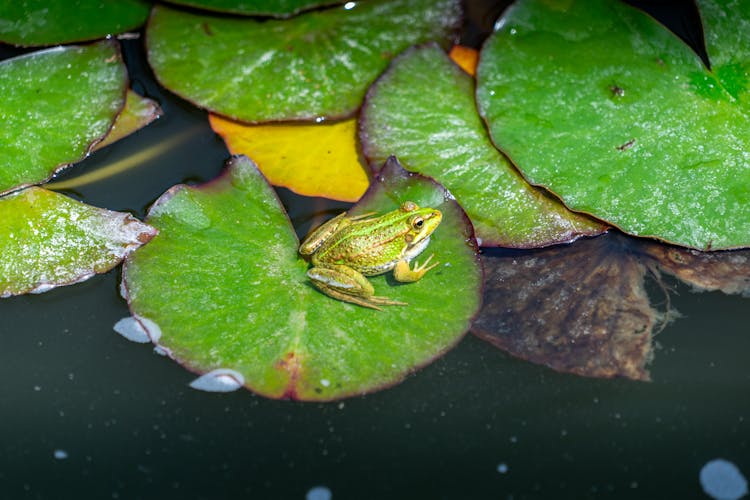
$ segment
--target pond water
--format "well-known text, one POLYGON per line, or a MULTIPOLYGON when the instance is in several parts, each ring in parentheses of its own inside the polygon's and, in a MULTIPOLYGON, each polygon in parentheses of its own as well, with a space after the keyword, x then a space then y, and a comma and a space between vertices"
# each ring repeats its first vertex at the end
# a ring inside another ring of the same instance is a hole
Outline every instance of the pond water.
MULTIPOLYGON (((214 395, 189 388, 195 376, 147 346, 129 342, 112 330, 114 323, 130 314, 119 294, 119 268, 78 285, 0 301, 0 377, 4 380, 0 408, 0 497, 7 498, 437 498, 682 498, 704 498, 702 468, 716 458, 726 459, 746 477, 750 474, 750 342, 747 299, 716 293, 693 293, 688 287, 671 280, 673 307, 684 314, 656 336, 655 359, 650 368, 653 381, 597 380, 562 374, 513 358, 470 334, 448 354, 391 389, 326 405, 268 400, 245 391, 214 395)), ((96 154, 79 167, 60 176, 64 180, 128 158, 133 152, 160 145, 178 135, 185 139, 126 173, 67 192, 94 205, 144 215, 149 204, 175 182, 210 180, 218 174, 227 155, 223 143, 209 129, 205 114, 157 87, 146 67, 139 41, 127 41, 125 55, 136 90, 160 101, 166 116, 137 134, 96 154)), ((345 204, 305 199, 281 189, 281 196, 300 235, 308 231, 314 213, 345 208, 345 204)), ((478 1, 471 6, 475 25, 486 28, 501 10, 478 1)))

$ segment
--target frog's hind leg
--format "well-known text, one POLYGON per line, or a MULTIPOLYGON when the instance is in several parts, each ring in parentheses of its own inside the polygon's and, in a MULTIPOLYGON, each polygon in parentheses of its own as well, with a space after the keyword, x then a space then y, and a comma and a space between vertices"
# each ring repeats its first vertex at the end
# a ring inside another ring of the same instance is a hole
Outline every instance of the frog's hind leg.
POLYGON ((333 298, 381 311, 380 305, 408 305, 405 303, 374 295, 374 289, 369 281, 359 272, 346 266, 338 265, 331 265, 327 267, 314 267, 308 270, 307 275, 320 291, 333 298))

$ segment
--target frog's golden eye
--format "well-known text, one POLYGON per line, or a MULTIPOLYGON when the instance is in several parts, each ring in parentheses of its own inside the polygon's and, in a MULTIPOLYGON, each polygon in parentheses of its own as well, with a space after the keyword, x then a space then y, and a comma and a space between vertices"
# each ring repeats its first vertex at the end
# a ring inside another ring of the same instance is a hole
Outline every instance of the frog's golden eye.
POLYGON ((424 219, 420 216, 415 216, 411 218, 410 223, 411 227, 418 230, 422 228, 424 223, 424 219))
POLYGON ((419 208, 416 203, 415 203, 411 201, 405 201, 401 206, 401 210, 407 212, 413 211, 419 208))

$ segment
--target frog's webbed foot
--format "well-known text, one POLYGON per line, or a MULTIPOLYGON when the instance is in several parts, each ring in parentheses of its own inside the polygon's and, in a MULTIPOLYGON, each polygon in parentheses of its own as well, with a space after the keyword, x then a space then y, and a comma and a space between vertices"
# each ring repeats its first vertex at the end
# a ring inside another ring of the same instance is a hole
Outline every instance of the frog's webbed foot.
POLYGON ((339 300, 378 310, 381 310, 380 305, 407 305, 407 303, 393 300, 386 297, 374 296, 374 289, 369 281, 359 272, 346 266, 338 265, 332 265, 328 267, 314 267, 308 270, 307 275, 315 286, 322 292, 331 297, 339 300))
POLYGON ((438 261, 428 266, 434 254, 432 254, 420 265, 415 259, 414 264, 414 268, 411 269, 408 261, 404 260, 397 262, 397 263, 393 270, 393 274, 395 279, 400 282, 414 282, 420 279, 430 270, 439 265, 438 261))

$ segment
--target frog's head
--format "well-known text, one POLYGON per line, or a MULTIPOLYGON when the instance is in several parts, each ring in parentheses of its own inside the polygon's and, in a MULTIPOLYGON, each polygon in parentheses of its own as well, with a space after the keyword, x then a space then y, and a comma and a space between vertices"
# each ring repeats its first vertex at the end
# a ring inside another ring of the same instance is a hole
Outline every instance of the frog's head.
POLYGON ((400 210, 404 215, 408 228, 405 240, 410 247, 417 245, 430 237, 442 220, 442 214, 439 210, 431 208, 420 208, 415 202, 407 201, 401 205, 400 210))

